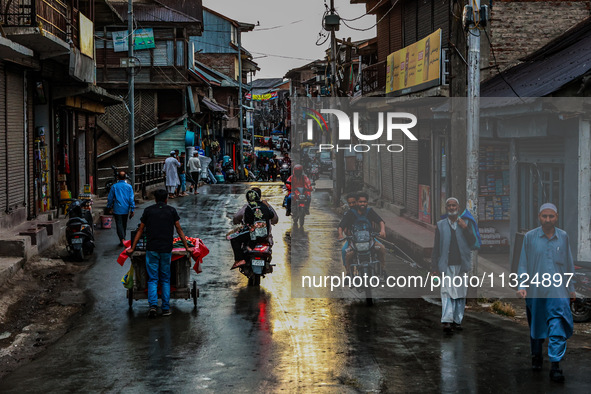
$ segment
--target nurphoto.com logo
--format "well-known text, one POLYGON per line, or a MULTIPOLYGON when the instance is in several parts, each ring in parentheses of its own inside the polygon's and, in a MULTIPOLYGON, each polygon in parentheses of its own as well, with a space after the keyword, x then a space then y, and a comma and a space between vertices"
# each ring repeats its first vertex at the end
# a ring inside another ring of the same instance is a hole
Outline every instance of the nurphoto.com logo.
POLYGON ((378 112, 378 124, 377 131, 372 134, 366 134, 362 133, 359 123, 359 112, 353 112, 353 127, 351 127, 351 119, 345 112, 333 109, 321 109, 320 112, 309 108, 305 108, 305 116, 308 117, 307 122, 307 139, 311 141, 314 135, 314 123, 315 121, 321 131, 329 131, 327 123, 322 114, 331 114, 337 117, 338 123, 338 141, 352 141, 351 128, 356 138, 361 141, 368 141, 368 143, 352 144, 319 144, 319 151, 345 151, 363 153, 374 150, 378 152, 385 151, 396 153, 402 152, 404 148, 401 144, 369 143, 369 141, 375 141, 381 138, 385 130, 387 140, 392 141, 395 132, 402 132, 410 141, 418 141, 417 137, 409 130, 418 124, 416 116, 410 113, 402 112, 378 112))

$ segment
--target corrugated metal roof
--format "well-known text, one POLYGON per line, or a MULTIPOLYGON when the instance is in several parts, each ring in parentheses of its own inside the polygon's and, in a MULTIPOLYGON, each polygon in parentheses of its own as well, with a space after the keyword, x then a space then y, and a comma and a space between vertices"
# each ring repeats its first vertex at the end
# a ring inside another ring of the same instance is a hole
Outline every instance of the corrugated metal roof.
MULTIPOLYGON (((198 61, 195 61, 195 65, 204 71, 213 76, 221 82, 221 87, 234 87, 238 88, 239 86, 238 81, 237 81, 222 73, 198 61)), ((243 83, 243 89, 247 89, 250 87, 243 83)))
MULTIPOLYGON (((520 97, 544 97, 556 91, 591 70, 591 24, 579 24, 579 29, 576 33, 578 37, 577 41, 567 40, 561 44, 558 39, 536 52, 534 57, 526 62, 511 68, 483 83, 481 87, 481 97, 516 97, 515 91, 520 97)), ((572 29, 567 32, 571 35, 575 33, 572 29)))
POLYGON ((283 78, 261 78, 263 79, 258 79, 251 82, 251 86, 254 88, 264 88, 268 89, 273 88, 284 83, 284 82, 283 78))
MULTIPOLYGON (((153 22, 176 23, 190 23, 201 24, 201 20, 194 18, 179 11, 159 3, 138 3, 134 2, 133 9, 135 19, 141 22, 153 22)), ((121 17, 126 23, 128 14, 128 1, 112 0, 106 0, 121 17)))
POLYGON ((224 108, 210 100, 204 97, 202 100, 203 104, 204 104, 213 112, 220 112, 224 113, 227 112, 224 108))

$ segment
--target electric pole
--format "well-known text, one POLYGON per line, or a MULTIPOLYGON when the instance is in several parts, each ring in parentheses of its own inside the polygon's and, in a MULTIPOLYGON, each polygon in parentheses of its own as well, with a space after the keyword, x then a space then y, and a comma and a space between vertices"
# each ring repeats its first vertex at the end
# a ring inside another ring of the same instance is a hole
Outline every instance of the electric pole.
MULTIPOLYGON (((465 10, 465 13, 472 13, 473 23, 467 23, 465 27, 468 33, 468 49, 467 118, 467 149, 466 194, 466 207, 471 213, 478 224, 478 192, 479 188, 478 181, 479 155, 479 133, 480 111, 479 107, 480 97, 480 32, 479 28, 481 19, 480 10, 480 0, 471 0, 472 9, 469 5, 465 10)), ((472 254, 473 274, 478 275, 478 252, 473 250, 472 254)))
POLYGON ((135 156, 134 141, 135 137, 134 100, 134 76, 135 71, 134 66, 134 41, 133 18, 133 0, 128 0, 128 68, 129 72, 128 77, 128 96, 129 118, 128 145, 128 173, 130 181, 134 191, 135 191, 135 156))
MULTIPOLYGON (((334 4, 334 0, 330 0, 330 11, 325 20, 325 26, 330 29, 331 39, 331 96, 333 101, 332 108, 336 107, 336 98, 338 94, 337 87, 338 78, 337 77, 337 41, 335 31, 339 29, 340 19, 335 11, 334 4)), ((341 190, 343 181, 340 176, 343 170, 342 165, 344 157, 344 152, 338 150, 333 160, 333 170, 332 168, 334 200, 333 203, 336 206, 340 205, 341 190)), ((331 143, 336 146, 337 143, 337 128, 333 126, 331 136, 331 143)))
MULTIPOLYGON (((239 136, 240 140, 239 145, 239 149, 238 168, 239 174, 238 179, 243 179, 244 170, 243 169, 243 107, 242 82, 242 71, 241 48, 241 36, 242 30, 241 25, 238 29, 238 63, 239 73, 238 71, 239 93, 238 103, 239 105, 239 136)), ((253 147, 254 150, 254 144, 253 147)))

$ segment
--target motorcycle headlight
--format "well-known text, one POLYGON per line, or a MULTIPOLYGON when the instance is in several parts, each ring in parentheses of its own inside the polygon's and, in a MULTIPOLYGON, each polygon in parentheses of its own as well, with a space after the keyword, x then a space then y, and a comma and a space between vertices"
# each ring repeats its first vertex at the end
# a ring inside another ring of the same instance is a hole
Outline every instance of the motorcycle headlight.
POLYGON ((360 243, 356 243, 355 245, 357 250, 361 252, 365 252, 370 250, 370 243, 368 242, 362 242, 360 243))

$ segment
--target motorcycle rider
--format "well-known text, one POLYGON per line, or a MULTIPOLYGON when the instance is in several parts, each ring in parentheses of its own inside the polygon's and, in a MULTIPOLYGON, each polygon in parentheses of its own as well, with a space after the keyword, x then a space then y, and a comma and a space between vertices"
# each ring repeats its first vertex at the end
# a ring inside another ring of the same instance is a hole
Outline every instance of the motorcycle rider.
MULTIPOLYGON (((338 236, 339 240, 343 240, 345 238, 344 235, 350 235, 350 229, 345 227, 343 223, 346 216, 351 210, 356 208, 357 204, 357 197, 356 193, 349 193, 346 198, 347 205, 346 210, 339 224, 338 229, 338 236)), ((342 248, 342 263, 346 268, 346 253, 349 244, 346 240, 342 248)))
MULTIPOLYGON (((379 226, 379 237, 386 238, 385 223, 381 217, 372 209, 368 207, 368 194, 364 192, 357 193, 357 199, 356 206, 348 212, 342 220, 340 226, 344 226, 341 228, 352 228, 358 221, 367 220, 371 223, 372 227, 376 227, 379 226)), ((376 239, 374 247, 377 259, 379 260, 381 267, 382 275, 386 276, 385 265, 385 249, 383 244, 376 239)), ((355 251, 350 247, 348 247, 346 252, 345 263, 347 274, 351 275, 351 265, 355 256, 355 251)), ((342 235, 341 230, 338 236, 342 235)))
POLYGON ((292 188, 304 188, 304 192, 306 196, 306 214, 310 214, 309 209, 310 204, 311 200, 311 193, 313 190, 311 183, 309 179, 303 172, 303 165, 298 164, 293 167, 293 175, 290 176, 286 182, 286 187, 289 193, 285 201, 286 207, 286 216, 291 216, 291 200, 292 188))
MULTIPOLYGON (((260 189, 256 190, 252 189, 246 192, 247 206, 245 207, 242 221, 247 225, 250 226, 254 225, 256 221, 265 221, 267 228, 267 237, 269 237, 271 232, 271 224, 274 220, 274 216, 273 212, 269 207, 268 203, 261 201, 260 189)), ((246 263, 243 245, 251 243, 250 233, 247 232, 231 240, 231 243, 234 254, 235 262, 231 268, 234 269, 243 265, 246 263)))
POLYGON ((291 159, 288 152, 285 152, 282 159, 282 164, 286 164, 291 167, 291 159))

